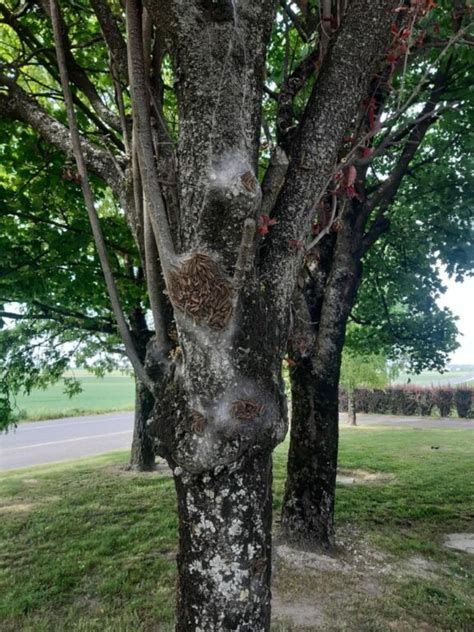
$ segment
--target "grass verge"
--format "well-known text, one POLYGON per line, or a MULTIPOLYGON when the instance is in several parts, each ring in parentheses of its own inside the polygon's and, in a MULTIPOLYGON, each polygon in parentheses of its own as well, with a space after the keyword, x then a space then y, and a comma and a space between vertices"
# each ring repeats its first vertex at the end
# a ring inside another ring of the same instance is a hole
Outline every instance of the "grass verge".
POLYGON ((110 374, 101 379, 78 371, 77 378, 81 385, 82 392, 70 398, 64 392, 64 385, 60 382, 45 389, 34 389, 30 395, 17 395, 15 402, 15 407, 19 421, 37 421, 47 419, 54 419, 89 414, 95 414, 128 410, 133 410, 134 404, 134 383, 131 377, 117 373, 110 374))
MULTIPOLYGON (((276 564, 275 593, 279 600, 295 605, 298 615, 275 623, 275 630, 353 630, 370 632, 396 630, 474 630, 474 614, 468 598, 472 580, 472 556, 442 547, 445 533, 472 531, 472 477, 468 469, 474 455, 471 430, 411 430, 379 428, 341 431, 341 467, 355 471, 360 469, 391 475, 380 483, 338 486, 337 519, 343 544, 330 569, 321 575, 320 561, 314 569, 276 564), (309 619, 302 618, 305 606, 309 619)), ((0 477, 0 629, 8 631, 162 631, 173 629, 176 534, 177 523, 173 483, 167 473, 139 474, 123 471, 128 454, 119 452, 80 461, 1 473, 0 477)), ((275 510, 280 508, 285 475, 286 444, 278 448, 275 455, 275 510)))

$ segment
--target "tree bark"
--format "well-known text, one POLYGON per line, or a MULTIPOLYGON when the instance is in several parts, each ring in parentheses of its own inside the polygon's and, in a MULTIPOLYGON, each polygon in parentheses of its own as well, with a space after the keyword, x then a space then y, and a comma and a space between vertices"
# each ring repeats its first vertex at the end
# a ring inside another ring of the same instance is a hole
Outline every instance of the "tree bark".
POLYGON ((297 341, 301 347, 301 340, 311 341, 304 344, 302 353, 295 355, 296 365, 290 372, 292 387, 292 415, 287 478, 281 520, 283 533, 287 540, 327 548, 334 545, 334 515, 338 445, 338 389, 341 360, 347 320, 355 300, 361 276, 361 261, 363 230, 359 210, 355 204, 344 212, 334 248, 330 248, 330 236, 321 242, 316 268, 306 285, 304 295, 306 310, 302 309, 299 314, 300 329, 297 333, 297 341))
POLYGON ((178 499, 179 527, 177 632, 238 630, 244 632, 265 632, 270 626, 271 490, 271 456, 268 451, 243 458, 231 466, 209 473, 191 476, 175 468, 175 481, 178 499))
POLYGON ((316 544, 324 548, 330 548, 334 542, 334 510, 338 444, 338 426, 337 385, 321 381, 315 374, 310 360, 306 359, 298 363, 291 373, 292 417, 286 486, 282 514, 282 528, 288 539, 309 544, 316 544))
POLYGON ((154 468, 155 460, 155 454, 153 442, 149 436, 147 429, 147 423, 152 413, 155 401, 149 390, 135 377, 135 397, 134 428, 129 466, 131 470, 144 471, 149 471, 154 468))
POLYGON ((348 418, 347 423, 351 426, 356 426, 356 416, 355 397, 355 393, 353 390, 349 390, 347 395, 348 397, 348 418))

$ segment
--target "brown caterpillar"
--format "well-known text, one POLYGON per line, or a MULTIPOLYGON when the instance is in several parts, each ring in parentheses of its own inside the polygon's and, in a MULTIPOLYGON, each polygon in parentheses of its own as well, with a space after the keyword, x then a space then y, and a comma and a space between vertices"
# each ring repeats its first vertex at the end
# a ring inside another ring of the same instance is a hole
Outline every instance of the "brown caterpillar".
POLYGON ((214 329, 224 329, 230 320, 233 310, 232 302, 233 292, 232 287, 222 274, 217 263, 207 255, 200 253, 195 253, 185 260, 177 271, 170 273, 169 286, 168 290, 170 298, 174 306, 192 318, 199 323, 205 324, 214 329))

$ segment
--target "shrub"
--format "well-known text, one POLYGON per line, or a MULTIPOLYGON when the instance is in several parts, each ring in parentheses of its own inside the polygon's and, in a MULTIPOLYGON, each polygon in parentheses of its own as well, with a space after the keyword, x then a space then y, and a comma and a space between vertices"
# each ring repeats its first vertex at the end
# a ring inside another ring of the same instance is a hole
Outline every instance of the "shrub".
POLYGON ((454 396, 454 401, 456 408, 457 416, 463 418, 468 418, 472 415, 473 393, 473 389, 466 387, 460 387, 455 389, 454 396))
POLYGON ((361 388, 356 390, 355 396, 355 400, 356 412, 369 413, 370 408, 371 390, 366 388, 361 388))
POLYGON ((428 388, 420 388, 417 392, 417 405, 418 413, 423 416, 430 416, 435 405, 433 394, 433 390, 428 388))
POLYGON ((401 398, 402 414, 410 416, 412 415, 416 415, 418 411, 418 394, 419 388, 415 387, 405 388, 405 394, 404 398, 401 398))
POLYGON ((404 403, 406 396, 405 394, 406 390, 404 387, 392 387, 390 390, 390 412, 395 415, 400 415, 407 414, 403 411, 405 410, 405 405, 404 403))
MULTIPOLYGON (((355 390, 356 410, 359 412, 377 414, 389 414, 409 416, 416 415, 430 416, 435 406, 437 406, 442 417, 447 417, 455 405, 458 417, 471 418, 474 414, 474 387, 461 387, 457 388, 447 387, 431 388, 419 387, 411 386, 395 386, 382 389, 374 389, 362 388, 355 390)), ((347 411, 347 395, 344 389, 340 389, 339 398, 340 411, 347 411)))
POLYGON ((434 404, 438 407, 441 417, 448 417, 451 411, 453 403, 453 389, 440 387, 433 389, 434 395, 434 404))
POLYGON ((369 409, 371 413, 380 414, 386 414, 390 409, 390 389, 374 389, 371 394, 369 405, 369 409))

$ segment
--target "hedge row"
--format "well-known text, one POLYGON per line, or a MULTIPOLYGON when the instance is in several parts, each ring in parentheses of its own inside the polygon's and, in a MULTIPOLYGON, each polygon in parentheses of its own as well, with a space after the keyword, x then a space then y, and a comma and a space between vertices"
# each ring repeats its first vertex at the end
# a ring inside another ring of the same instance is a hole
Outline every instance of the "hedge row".
MULTIPOLYGON (((474 387, 437 387, 427 388, 411 386, 395 386, 382 389, 370 389, 362 388, 356 390, 356 411, 364 413, 392 414, 397 415, 418 415, 429 416, 435 411, 442 417, 448 417, 451 413, 455 416, 463 418, 474 418, 474 387)), ((347 393, 340 388, 340 410, 347 411, 347 393)))

